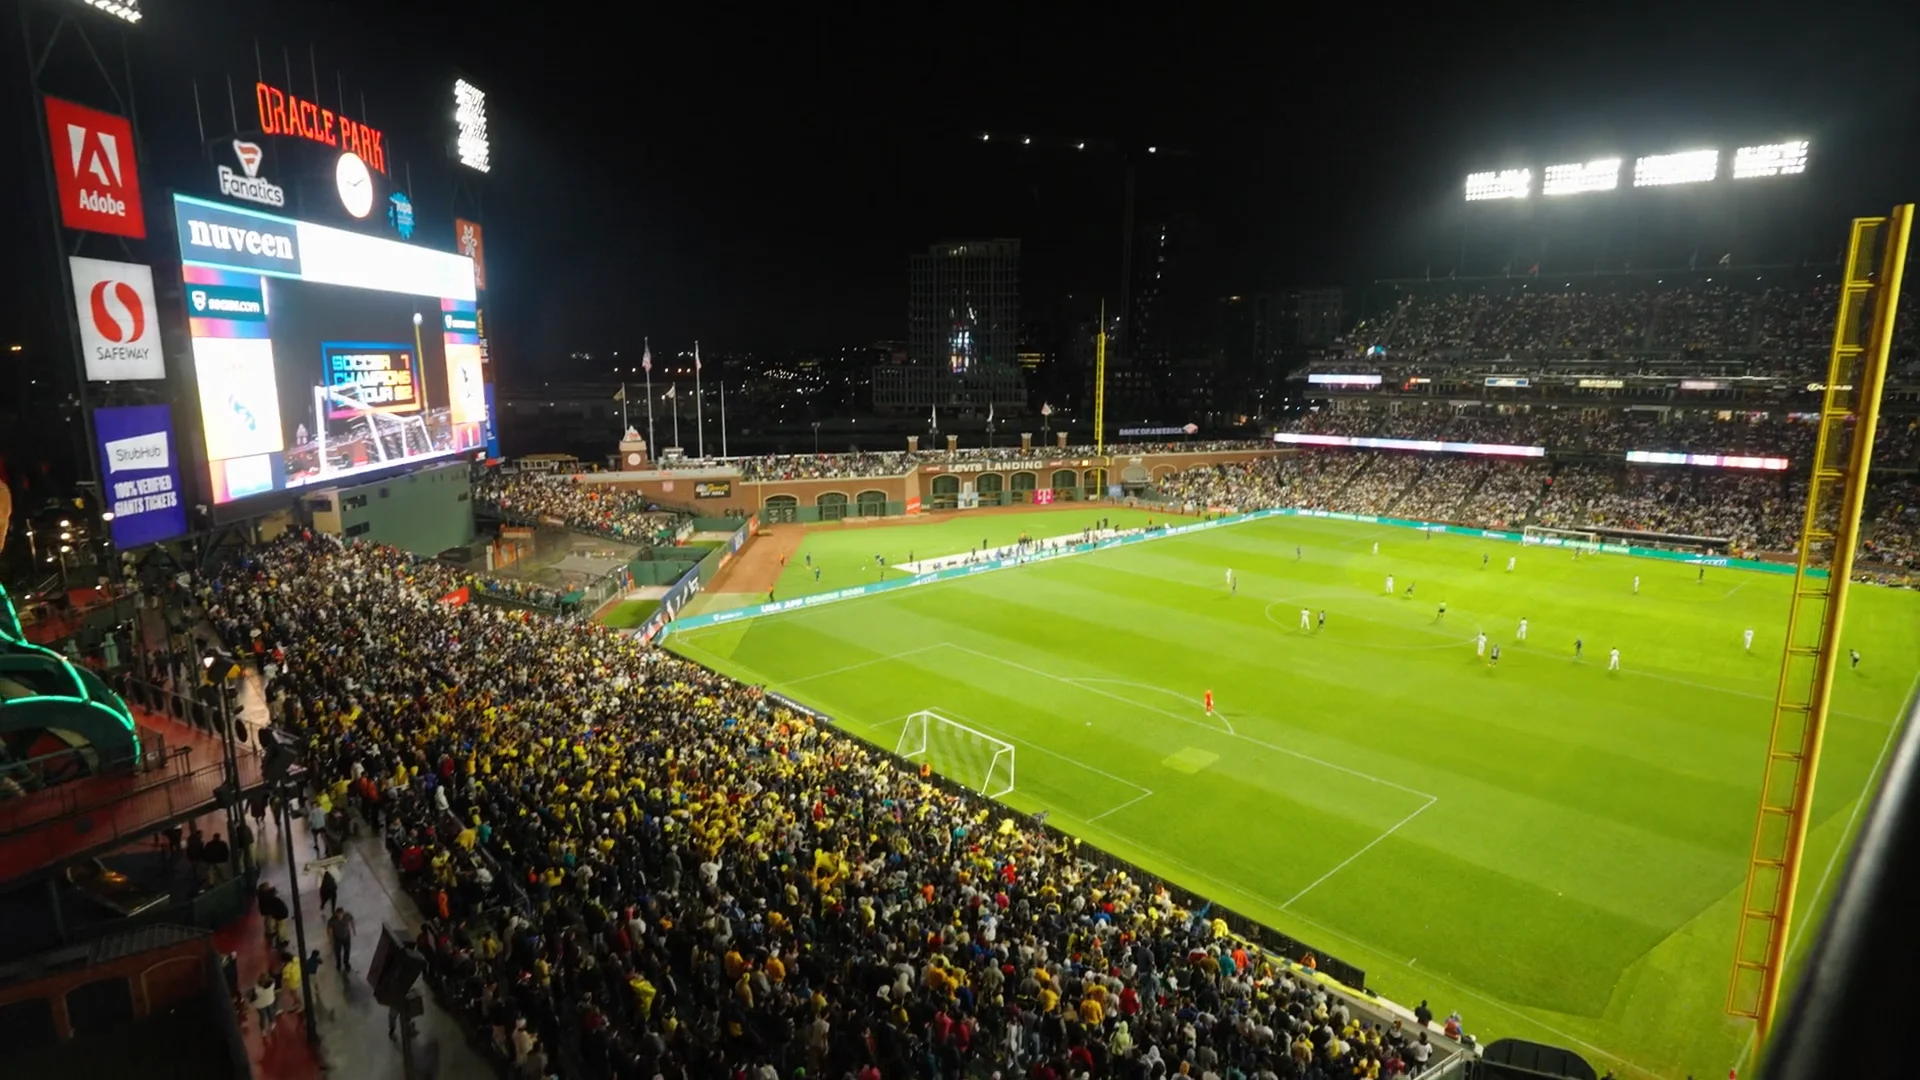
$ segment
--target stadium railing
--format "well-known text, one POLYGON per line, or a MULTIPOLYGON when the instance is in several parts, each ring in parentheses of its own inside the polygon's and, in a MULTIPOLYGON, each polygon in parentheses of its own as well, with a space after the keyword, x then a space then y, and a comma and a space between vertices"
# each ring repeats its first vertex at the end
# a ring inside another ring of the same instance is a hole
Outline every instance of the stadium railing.
POLYGON ((1911 1024, 1914 979, 1920 971, 1920 925, 1915 924, 1911 883, 1914 866, 1920 866, 1920 695, 1908 702, 1904 729, 1854 846, 1844 875, 1758 1073, 1766 1080, 1823 1080, 1828 1077, 1911 1075, 1915 1044, 1911 1024))

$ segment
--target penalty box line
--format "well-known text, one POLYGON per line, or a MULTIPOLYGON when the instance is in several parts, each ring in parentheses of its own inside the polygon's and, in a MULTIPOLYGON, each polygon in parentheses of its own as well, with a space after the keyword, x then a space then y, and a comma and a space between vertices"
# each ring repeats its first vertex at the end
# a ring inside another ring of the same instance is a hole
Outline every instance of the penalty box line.
MULTIPOLYGON (((1229 730, 1224 734, 1264 748, 1422 798, 1424 802, 1283 903, 1279 907, 1283 911, 1347 867, 1440 801, 1438 796, 1348 767, 1340 765, 1229 730)), ((1198 723, 1190 718, 1076 681, 960 645, 947 643, 949 647, 992 661, 1047 678, 1186 723, 1194 724, 1220 734, 1222 729, 1198 723)))
POLYGON ((1282 754, 1387 787, 1430 801, 1437 801, 1438 796, 1415 788, 1246 735, 1222 729, 1164 709, 1072 679, 954 643, 948 642, 943 645, 972 655, 1117 701, 1219 734, 1225 735, 1282 754))

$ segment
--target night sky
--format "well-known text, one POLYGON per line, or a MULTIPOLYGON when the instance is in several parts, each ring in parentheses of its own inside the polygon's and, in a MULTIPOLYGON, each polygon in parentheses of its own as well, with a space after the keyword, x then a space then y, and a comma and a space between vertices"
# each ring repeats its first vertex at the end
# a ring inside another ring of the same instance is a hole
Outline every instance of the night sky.
MULTIPOLYGON (((451 19, 439 3, 241 5, 205 0, 205 10, 299 12, 330 61, 344 68, 453 62, 489 91, 496 140, 486 208, 492 315, 500 345, 529 366, 571 348, 678 347, 697 336, 713 350, 828 346, 904 336, 907 254, 939 239, 1011 235, 1025 242, 1023 305, 1038 313, 1062 294, 1118 294, 1124 162, 1138 161, 1140 211, 1179 210, 1201 218, 1218 237, 1214 275, 1225 289, 1355 282, 1394 270, 1399 242, 1459 203, 1459 180, 1468 169, 1591 155, 1810 136, 1823 213, 1838 221, 1917 194, 1919 20, 1832 4, 1448 4, 1400 15, 1389 5, 1261 5, 1263 14, 1119 19, 1114 8, 1060 15, 973 5, 878 21, 811 6, 774 12, 702 5, 469 5, 451 19), (1881 93, 1869 86, 1877 69, 1897 84, 1881 93), (1892 156, 1873 158, 1874 140, 1892 140, 1892 156), (1024 151, 998 136, 1034 136, 1024 151)), ((2 240, 38 242, 14 220, 2 240)))

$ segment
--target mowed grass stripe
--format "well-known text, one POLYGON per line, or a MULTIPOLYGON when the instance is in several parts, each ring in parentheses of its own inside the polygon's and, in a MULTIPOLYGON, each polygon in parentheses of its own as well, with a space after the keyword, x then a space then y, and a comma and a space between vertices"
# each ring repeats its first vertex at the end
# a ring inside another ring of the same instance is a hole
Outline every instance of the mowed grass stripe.
MULTIPOLYGON (((1719 1016, 1790 577, 1710 570, 1702 586, 1693 567, 1608 556, 1574 561, 1568 553, 1318 520, 1276 519, 998 573, 693 634, 688 645, 711 640, 744 678, 801 678, 802 697, 860 730, 860 717, 899 717, 935 690, 1021 744, 1021 786, 1052 785, 1072 828, 1369 968, 1372 982, 1391 997, 1461 1004, 1474 1030, 1596 1045, 1666 1075, 1728 1066, 1745 1032, 1719 1016), (1311 782, 1264 783, 1256 756, 1244 776, 1219 774, 1252 744, 1200 729, 1199 693, 1210 686, 1240 734, 1434 793, 1439 801, 1383 840, 1380 832, 1420 802, 1310 792, 1311 782), (1029 669, 1026 678, 928 651, 890 660, 902 651, 947 641, 1029 669), (1497 672, 1472 660, 1469 619, 1506 647, 1497 672), (1155 790, 1154 796, 1082 778, 1042 750, 1155 790), (1191 748, 1221 757, 1189 776, 1162 763, 1191 748), (1294 627, 1300 606, 1329 609, 1328 631, 1301 635, 1294 627), (1400 585, 1420 581, 1415 601, 1380 595, 1388 562, 1400 585), (1604 673, 1608 640, 1624 648, 1626 672, 1604 673), (1224 567, 1241 577, 1241 596, 1225 599, 1224 567), (1531 619, 1528 645, 1511 640, 1519 614, 1531 619), (1569 660, 1574 633, 1587 639, 1584 664, 1569 660), (1451 604, 1444 630, 1430 622, 1440 599, 1451 604), (1752 655, 1738 646, 1745 626, 1757 629, 1752 655), (1341 866, 1283 912, 1288 897, 1341 866)), ((1810 857, 1825 865, 1903 701, 1920 651, 1920 608, 1913 593, 1861 588, 1850 605, 1848 639, 1867 659, 1837 680, 1810 857)))
MULTIPOLYGON (((1429 770, 1435 757, 1452 758, 1449 770, 1503 781, 1517 794, 1537 794, 1542 775, 1524 763, 1537 758, 1589 753, 1595 778, 1618 774, 1622 787, 1595 783, 1574 790, 1592 810, 1634 820, 1631 793, 1650 783, 1650 798, 1668 799, 1663 783, 1681 785, 1700 779, 1672 769, 1674 762, 1720 763, 1711 781, 1730 797, 1744 798, 1745 786, 1729 759, 1752 747, 1752 738, 1709 725, 1684 725, 1625 717, 1622 722, 1590 727, 1538 709, 1535 684, 1513 671, 1520 659, 1510 650, 1506 668, 1495 676, 1474 662, 1470 645, 1455 643, 1450 654, 1462 678, 1476 680, 1476 690, 1506 698, 1504 707, 1475 693, 1469 714, 1495 728, 1486 744, 1471 740, 1480 728, 1459 726, 1460 711, 1410 688, 1396 696, 1378 688, 1394 686, 1404 674, 1404 661, 1354 648, 1341 651, 1337 635, 1348 624, 1345 615, 1333 619, 1334 630, 1309 639, 1261 620, 1237 632, 1186 612, 1170 611, 1148 592, 1138 611, 1109 617, 1098 613, 1121 601, 1058 579, 1073 574, 1094 582, 1104 574, 1097 568, 1064 565, 1031 568, 1017 592, 1010 590, 996 602, 1030 612, 1031 618, 985 609, 973 611, 968 628, 1047 626, 1046 634, 1019 633, 1017 640, 1033 650, 1062 635, 1101 641, 1100 655, 1120 654, 1131 665, 1151 658, 1146 669, 1212 665, 1221 677, 1213 681, 1226 713, 1257 707, 1265 715, 1277 714, 1365 756, 1389 755, 1368 768, 1377 773, 1393 771, 1395 760, 1415 771, 1429 770), (1354 728, 1339 705, 1352 692, 1387 696, 1418 729, 1395 749, 1378 744, 1379 729, 1354 728), (1162 615, 1163 634, 1134 634, 1121 627, 1141 624, 1155 611, 1162 615), (1673 741, 1702 743, 1697 754, 1674 755, 1673 741)), ((1259 607, 1259 597, 1244 595, 1219 606, 1259 607)), ((1107 663, 1102 672, 1114 678, 1137 668, 1107 663)), ((1679 837, 1696 842, 1723 837, 1686 830, 1679 837)), ((964 621, 956 614, 944 617, 951 625, 964 621)), ((935 611, 931 596, 919 604, 935 611)), ((1205 685, 1190 689, 1195 700, 1205 685)))

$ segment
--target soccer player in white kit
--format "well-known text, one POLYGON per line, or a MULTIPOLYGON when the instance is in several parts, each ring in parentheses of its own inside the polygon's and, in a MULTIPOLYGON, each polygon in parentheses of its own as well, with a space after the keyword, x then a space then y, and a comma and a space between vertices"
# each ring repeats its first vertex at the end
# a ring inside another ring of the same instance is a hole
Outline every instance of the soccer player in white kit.
POLYGON ((1304 608, 1300 610, 1300 628, 1303 630, 1311 630, 1311 617, 1309 609, 1304 608))
POLYGON ((1620 650, 1617 647, 1610 649, 1608 671, 1616 671, 1620 670, 1620 650))
POLYGON ((1372 543, 1372 554, 1376 556, 1378 555, 1379 545, 1377 541, 1372 543))
POLYGON ((1487 643, 1487 639, 1484 632, 1480 632, 1476 637, 1476 657, 1484 657, 1487 643))
POLYGON ((1233 570, 1228 567, 1225 572, 1226 582, 1229 586, 1230 594, 1237 594, 1237 584, 1233 570))
POLYGON ((1754 630, 1751 628, 1747 628, 1743 635, 1745 651, 1750 652, 1754 636, 1754 630))
POLYGON ((1640 576, 1635 575, 1633 579, 1633 593, 1637 595, 1640 590, 1640 585, 1641 581, 1640 576))
POLYGON ((1393 594, 1394 590, 1394 576, 1390 574, 1385 577, 1385 593, 1389 595, 1393 594))
POLYGON ((1515 569, 1516 561, 1516 557, 1510 556, 1508 560, 1507 559, 1506 571, 1510 573, 1515 569))
POLYGON ((1523 642, 1527 639, 1528 623, 1527 618, 1522 617, 1519 622, 1516 638, 1519 641, 1523 642))

